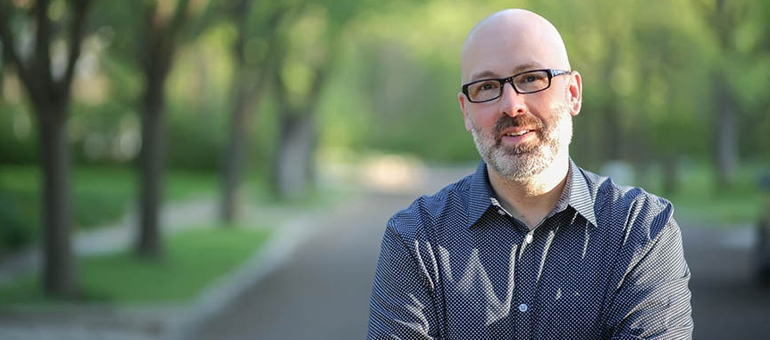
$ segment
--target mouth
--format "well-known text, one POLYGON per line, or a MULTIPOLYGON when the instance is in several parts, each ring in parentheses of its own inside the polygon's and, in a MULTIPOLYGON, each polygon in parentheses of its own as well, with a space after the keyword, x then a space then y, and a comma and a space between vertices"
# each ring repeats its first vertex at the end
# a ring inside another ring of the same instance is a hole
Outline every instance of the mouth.
POLYGON ((522 129, 524 130, 519 130, 507 132, 502 134, 503 137, 517 137, 522 136, 534 131, 535 130, 522 129))
POLYGON ((521 128, 515 128, 513 129, 508 129, 499 135, 497 142, 498 145, 505 145, 514 146, 528 141, 533 138, 537 137, 537 130, 533 129, 521 128))

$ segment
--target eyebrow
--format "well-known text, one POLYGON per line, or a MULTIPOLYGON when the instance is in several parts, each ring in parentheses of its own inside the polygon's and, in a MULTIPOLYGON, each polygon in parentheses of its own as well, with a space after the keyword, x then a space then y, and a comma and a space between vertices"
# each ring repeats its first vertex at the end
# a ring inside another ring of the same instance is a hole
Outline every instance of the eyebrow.
MULTIPOLYGON (((499 76, 497 73, 489 70, 485 70, 477 73, 472 76, 469 80, 470 82, 483 79, 498 78, 499 76)), ((534 62, 526 62, 523 64, 521 64, 514 68, 510 74, 511 75, 519 73, 524 71, 528 69, 532 69, 541 68, 541 64, 534 62)))

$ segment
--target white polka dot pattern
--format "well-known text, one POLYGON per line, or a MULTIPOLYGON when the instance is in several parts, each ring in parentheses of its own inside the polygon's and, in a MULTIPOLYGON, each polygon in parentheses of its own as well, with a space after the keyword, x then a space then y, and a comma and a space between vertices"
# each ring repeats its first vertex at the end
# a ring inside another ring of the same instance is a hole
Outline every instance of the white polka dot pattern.
POLYGON ((674 219, 672 203, 637 188, 617 186, 610 180, 579 168, 570 160, 569 180, 556 206, 533 232, 503 209, 492 195, 483 161, 474 174, 446 187, 434 195, 420 197, 410 207, 395 214, 386 226, 371 298, 368 339, 691 339, 693 326, 688 285, 690 273, 683 255, 680 230, 674 219))

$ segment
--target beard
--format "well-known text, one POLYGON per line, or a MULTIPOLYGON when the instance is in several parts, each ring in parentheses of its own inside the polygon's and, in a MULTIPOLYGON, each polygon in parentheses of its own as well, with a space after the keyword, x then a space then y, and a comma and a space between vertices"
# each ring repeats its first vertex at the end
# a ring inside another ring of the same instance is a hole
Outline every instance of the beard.
POLYGON ((565 104, 557 108, 546 117, 550 117, 542 120, 530 114, 519 115, 515 116, 502 115, 495 124, 494 131, 483 131, 475 126, 471 119, 472 134, 476 147, 486 164, 506 179, 513 181, 524 181, 545 171, 555 160, 560 151, 567 150, 572 138, 572 123, 569 106, 565 104), (529 133, 536 133, 536 140, 532 141, 522 142, 512 146, 502 144, 502 131, 510 127, 525 127, 531 130, 536 130, 529 133))

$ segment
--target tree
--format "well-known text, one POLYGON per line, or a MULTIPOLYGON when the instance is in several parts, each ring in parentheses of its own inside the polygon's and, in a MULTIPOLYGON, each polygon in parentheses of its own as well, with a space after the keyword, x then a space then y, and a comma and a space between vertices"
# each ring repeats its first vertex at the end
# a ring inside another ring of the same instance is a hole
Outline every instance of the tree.
POLYGON ((339 58, 344 29, 349 21, 354 17, 362 4, 354 1, 321 1, 317 3, 301 3, 298 8, 298 18, 292 21, 292 27, 285 30, 282 40, 285 44, 277 47, 278 62, 274 78, 275 88, 275 95, 278 105, 279 134, 278 149, 275 155, 273 177, 273 190, 280 198, 295 199, 306 193, 315 181, 315 165, 314 160, 318 142, 318 129, 315 117, 321 98, 322 93, 339 58))
POLYGON ((73 297, 78 291, 74 258, 71 247, 70 236, 72 225, 72 205, 70 183, 70 173, 71 163, 66 131, 66 123, 69 112, 71 87, 75 72, 75 67, 81 52, 81 43, 85 35, 86 15, 90 5, 90 0, 69 0, 69 24, 66 66, 61 76, 55 76, 52 71, 51 43, 60 36, 57 28, 48 16, 50 0, 37 0, 30 10, 35 30, 34 43, 34 51, 28 58, 21 53, 15 38, 25 33, 10 25, 17 21, 19 14, 5 0, 0 6, 0 40, 3 46, 3 52, 23 83, 35 113, 41 149, 41 164, 43 171, 43 240, 44 260, 43 281, 44 291, 49 295, 61 297, 73 297))
POLYGON ((738 126, 738 104, 731 81, 729 62, 737 59, 735 44, 735 31, 741 21, 746 8, 739 2, 736 6, 736 1, 716 0, 712 3, 707 3, 701 0, 693 0, 706 22, 712 36, 715 41, 719 51, 713 70, 713 104, 714 110, 713 129, 716 136, 714 154, 716 173, 716 183, 720 189, 730 188, 739 161, 738 126))
POLYGON ((144 1, 140 4, 143 22, 139 55, 139 64, 145 76, 145 86, 142 103, 142 117, 141 122, 142 141, 139 170, 141 183, 139 200, 140 214, 140 227, 136 247, 137 254, 145 257, 154 258, 161 256, 163 249, 159 221, 162 200, 161 193, 164 183, 165 155, 165 82, 170 71, 183 29, 191 21, 193 0, 179 0, 171 7, 158 1, 144 1))
POLYGON ((232 79, 231 89, 233 96, 228 145, 223 160, 221 214, 222 220, 229 224, 235 220, 240 204, 240 196, 241 176, 248 137, 248 126, 260 101, 275 62, 274 56, 278 37, 278 25, 282 16, 287 13, 288 7, 265 2, 261 2, 257 13, 252 12, 252 2, 247 0, 238 0, 228 12, 227 18, 232 20, 236 24, 237 34, 232 51, 235 69, 232 79), (264 41, 266 51, 261 59, 247 55, 246 44, 255 41, 264 41))

